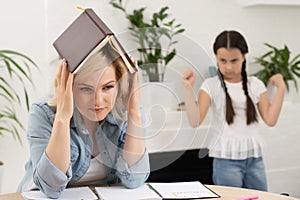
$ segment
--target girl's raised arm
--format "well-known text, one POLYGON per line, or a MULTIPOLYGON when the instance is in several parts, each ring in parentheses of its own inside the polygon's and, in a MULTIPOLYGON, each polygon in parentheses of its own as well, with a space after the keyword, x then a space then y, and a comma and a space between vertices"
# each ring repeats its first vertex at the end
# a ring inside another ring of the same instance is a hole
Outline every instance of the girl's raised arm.
POLYGON ((272 102, 269 101, 269 96, 268 98, 267 92, 265 92, 261 95, 260 100, 258 104, 258 108, 261 116, 265 123, 269 126, 274 126, 277 122, 282 106, 284 98, 285 92, 285 84, 283 78, 281 74, 276 74, 271 77, 269 81, 277 87, 277 91, 272 102))
POLYGON ((186 111, 188 119, 190 125, 194 128, 200 125, 204 119, 208 111, 208 109, 210 105, 211 100, 209 95, 205 92, 201 90, 199 91, 198 96, 198 101, 195 101, 193 86, 194 85, 195 77, 193 71, 189 70, 183 74, 184 94, 186 111))

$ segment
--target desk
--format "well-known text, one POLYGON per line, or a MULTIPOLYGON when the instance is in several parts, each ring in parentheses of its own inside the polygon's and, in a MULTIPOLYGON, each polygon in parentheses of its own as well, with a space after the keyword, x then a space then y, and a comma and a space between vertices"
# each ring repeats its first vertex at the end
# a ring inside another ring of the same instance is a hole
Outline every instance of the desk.
MULTIPOLYGON (((246 189, 230 187, 219 186, 211 185, 207 185, 207 187, 211 189, 217 193, 222 197, 220 198, 216 198, 216 200, 235 200, 239 198, 257 195, 259 196, 259 200, 299 200, 299 199, 291 197, 281 195, 272 193, 246 189)), ((21 194, 22 193, 12 193, 10 194, 0 195, 0 200, 24 200, 21 194)))
MULTIPOLYGON (((259 196, 259 200, 299 200, 299 199, 291 197, 285 196, 278 194, 267 192, 260 191, 247 189, 240 188, 228 187, 222 186, 208 185, 208 189, 209 188, 214 191, 221 196, 220 200, 237 200, 235 199, 246 197, 255 195, 259 196)), ((0 200, 2 200, 1 197, 0 200)))

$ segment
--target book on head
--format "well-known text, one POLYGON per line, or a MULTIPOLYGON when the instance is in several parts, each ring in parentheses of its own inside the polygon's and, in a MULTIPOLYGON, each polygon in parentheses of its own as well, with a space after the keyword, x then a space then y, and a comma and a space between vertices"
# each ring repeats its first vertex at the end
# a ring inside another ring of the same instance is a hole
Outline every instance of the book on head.
POLYGON ((68 64, 68 70, 73 73, 76 73, 84 64, 88 58, 103 47, 104 45, 109 44, 120 56, 130 72, 133 73, 138 70, 114 34, 109 28, 92 9, 89 8, 84 10, 58 38, 54 41, 53 45, 56 50, 61 58, 65 58, 68 64))

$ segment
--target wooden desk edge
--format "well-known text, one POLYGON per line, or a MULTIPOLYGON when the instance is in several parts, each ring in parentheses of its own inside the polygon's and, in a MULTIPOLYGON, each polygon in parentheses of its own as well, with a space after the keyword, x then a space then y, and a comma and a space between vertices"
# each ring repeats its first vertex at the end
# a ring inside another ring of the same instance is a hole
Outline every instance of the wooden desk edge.
POLYGON ((257 196, 260 198, 258 199, 269 200, 274 200, 272 199, 281 200, 300 200, 300 199, 288 196, 286 196, 270 192, 261 191, 257 190, 241 188, 233 187, 222 186, 212 185, 205 185, 209 188, 221 196, 221 200, 234 200, 239 198, 243 198, 251 196, 257 196))
MULTIPOLYGON (((255 190, 246 189, 242 188, 238 188, 222 186, 210 185, 205 185, 209 188, 221 196, 222 197, 217 199, 222 200, 233 200, 250 196, 257 195, 259 196, 259 200, 260 199, 266 200, 264 199, 272 200, 274 199, 279 200, 300 200, 296 198, 282 195, 274 193, 261 191, 255 190)), ((16 193, 12 193, 0 195, 0 200, 24 200, 24 199, 21 193, 17 192, 16 193)))

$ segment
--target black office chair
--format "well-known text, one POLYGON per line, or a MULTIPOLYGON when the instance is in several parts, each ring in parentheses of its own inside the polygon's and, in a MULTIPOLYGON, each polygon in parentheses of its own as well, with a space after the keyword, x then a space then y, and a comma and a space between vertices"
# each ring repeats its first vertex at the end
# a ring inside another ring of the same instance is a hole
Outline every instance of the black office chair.
POLYGON ((204 184, 213 184, 212 177, 212 163, 213 159, 208 156, 208 149, 192 149, 194 150, 175 151, 165 152, 149 153, 150 161, 150 166, 151 172, 147 182, 169 182, 192 181, 199 181, 204 184))

